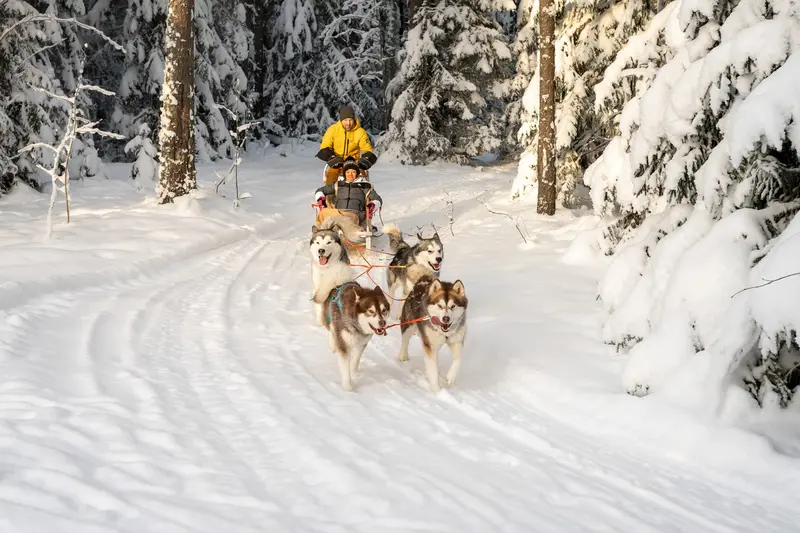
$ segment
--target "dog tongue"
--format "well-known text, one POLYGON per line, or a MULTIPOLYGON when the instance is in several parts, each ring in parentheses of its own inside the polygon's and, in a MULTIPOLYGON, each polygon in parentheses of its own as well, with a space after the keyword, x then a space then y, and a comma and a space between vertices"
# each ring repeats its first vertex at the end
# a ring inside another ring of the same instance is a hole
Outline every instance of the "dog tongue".
POLYGON ((324 256, 320 256, 319 259, 320 266, 321 265, 326 265, 329 259, 329 258, 324 256))

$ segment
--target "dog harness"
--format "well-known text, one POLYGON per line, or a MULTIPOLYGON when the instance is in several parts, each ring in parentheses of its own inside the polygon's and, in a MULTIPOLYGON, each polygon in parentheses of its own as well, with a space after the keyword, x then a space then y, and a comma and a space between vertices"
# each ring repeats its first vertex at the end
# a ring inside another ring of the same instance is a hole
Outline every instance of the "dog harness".
POLYGON ((334 294, 329 301, 328 311, 327 318, 327 323, 330 324, 332 320, 330 309, 330 304, 336 302, 340 312, 342 311, 341 293, 344 288, 350 284, 358 285, 358 283, 350 281, 352 282, 347 282, 339 286, 334 294))

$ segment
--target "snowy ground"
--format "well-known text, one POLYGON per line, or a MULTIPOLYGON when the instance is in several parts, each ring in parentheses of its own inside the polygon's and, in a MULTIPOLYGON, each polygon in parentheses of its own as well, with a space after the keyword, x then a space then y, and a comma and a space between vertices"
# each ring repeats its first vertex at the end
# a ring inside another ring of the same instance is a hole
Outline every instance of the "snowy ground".
MULTIPOLYGON (((66 227, 60 214, 52 241, 43 242, 47 198, 21 189, 0 204, 0 532, 372 532, 799 531, 800 462, 775 452, 766 439, 623 393, 620 362, 600 341, 595 285, 603 267, 572 244, 579 232, 597 226, 597 218, 564 213, 546 221, 505 201, 513 174, 492 169, 376 167, 372 179, 385 201, 384 218, 409 231, 434 221, 445 243, 444 280, 463 279, 470 302, 470 331, 458 384, 434 397, 426 388, 418 340, 413 342, 410 363, 397 362, 398 329, 368 346, 354 394, 341 391, 334 356, 328 351, 325 331, 314 326, 310 308, 310 267, 305 245, 314 216, 310 204, 321 173, 311 148, 296 155, 252 154, 242 169, 241 189, 254 195, 235 211, 230 201, 208 195, 211 167, 201 169, 201 195, 169 208, 158 207, 123 179, 74 185, 74 221, 66 227), (474 197, 501 211, 523 214, 527 245, 508 218, 490 213, 474 197), (447 226, 447 198, 454 200, 453 234, 447 226)), ((450 364, 445 348, 440 364, 450 364)))

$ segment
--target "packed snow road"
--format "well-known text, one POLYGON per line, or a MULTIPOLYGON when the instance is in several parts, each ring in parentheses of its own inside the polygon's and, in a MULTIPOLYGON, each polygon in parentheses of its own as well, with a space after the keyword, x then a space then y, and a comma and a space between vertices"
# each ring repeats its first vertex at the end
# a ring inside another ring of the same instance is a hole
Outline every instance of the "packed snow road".
MULTIPOLYGON (((369 344, 352 394, 341 390, 335 358, 328 350, 325 331, 313 325, 307 241, 313 214, 308 206, 320 172, 309 160, 271 154, 244 167, 241 186, 254 196, 234 213, 227 201, 204 197, 166 211, 139 201, 141 194, 121 182, 93 183, 74 191, 78 203, 74 224, 57 226, 54 242, 38 243, 45 203, 28 197, 0 200, 0 269, 11 276, 0 282, 0 532, 362 532, 800 531, 795 503, 800 486, 797 461, 779 455, 757 437, 623 394, 619 382, 619 361, 598 342, 594 289, 598 266, 565 263, 563 254, 578 231, 598 224, 596 218, 562 215, 554 221, 539 220, 521 207, 502 205, 509 175, 448 167, 375 169, 373 180, 387 203, 382 215, 408 231, 435 222, 445 245, 444 279, 464 281, 470 302, 470 328, 459 383, 435 396, 427 391, 418 341, 412 342, 410 363, 397 362, 397 330, 369 344), (479 196, 498 210, 526 214, 520 225, 526 244, 508 217, 491 214, 473 198, 479 196)), ((442 368, 450 361, 446 348, 440 356, 442 368)))

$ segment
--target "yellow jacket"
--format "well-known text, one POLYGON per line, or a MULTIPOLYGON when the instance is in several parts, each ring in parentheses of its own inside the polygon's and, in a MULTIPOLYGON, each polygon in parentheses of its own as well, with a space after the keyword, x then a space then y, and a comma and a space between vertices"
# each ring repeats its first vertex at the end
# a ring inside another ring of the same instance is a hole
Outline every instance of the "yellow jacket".
POLYGON ((366 152, 372 152, 373 148, 370 142, 367 132, 361 126, 357 118, 354 128, 350 131, 346 131, 340 121, 335 123, 328 128, 324 135, 320 145, 320 150, 331 149, 337 155, 344 159, 351 156, 357 160, 366 152))

